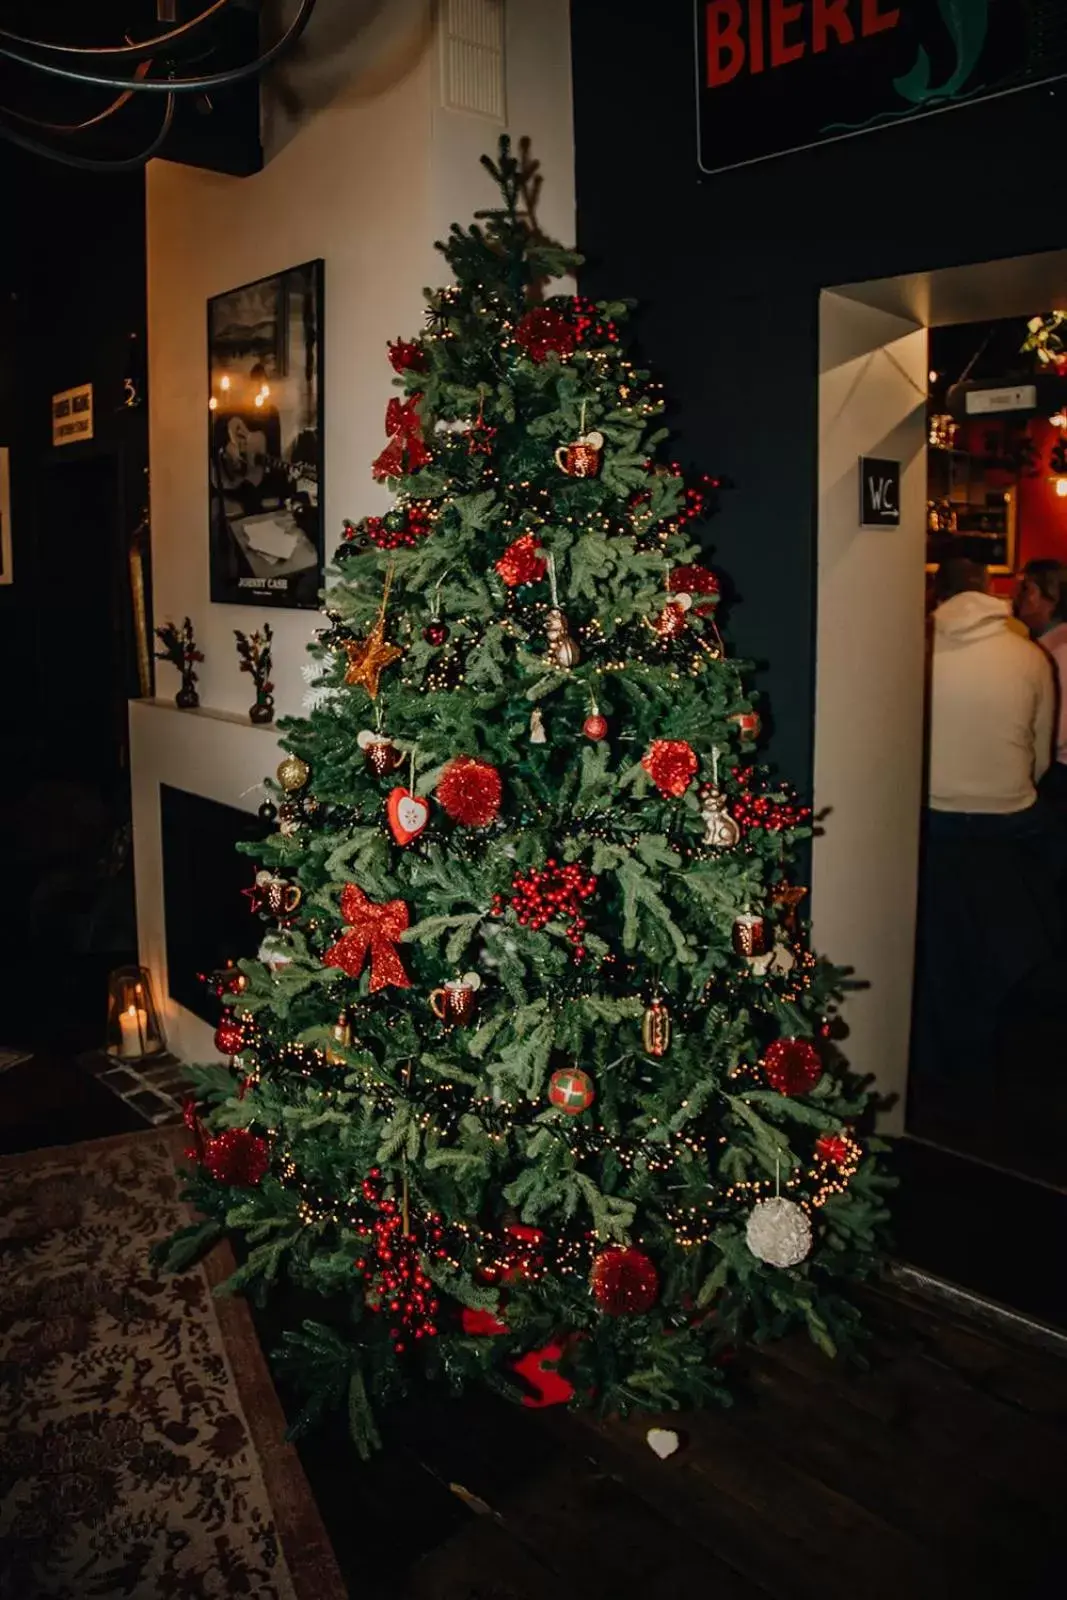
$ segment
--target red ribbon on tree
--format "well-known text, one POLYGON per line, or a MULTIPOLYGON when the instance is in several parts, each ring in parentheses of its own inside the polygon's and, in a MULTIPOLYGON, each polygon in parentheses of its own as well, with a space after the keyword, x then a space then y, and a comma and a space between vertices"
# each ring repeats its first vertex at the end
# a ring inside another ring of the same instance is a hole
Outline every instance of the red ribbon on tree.
POLYGON ((391 398, 387 406, 385 426, 391 440, 373 464, 372 473, 377 480, 402 476, 430 463, 431 456, 423 438, 418 406, 422 398, 422 393, 414 393, 408 401, 391 398))
POLYGON ((323 956, 324 965, 338 967, 351 977, 358 977, 362 971, 369 951, 371 965, 370 990, 374 992, 386 986, 411 987, 395 945, 410 923, 409 909, 403 901, 395 900, 383 903, 371 902, 358 885, 348 883, 341 894, 340 909, 348 931, 323 956))

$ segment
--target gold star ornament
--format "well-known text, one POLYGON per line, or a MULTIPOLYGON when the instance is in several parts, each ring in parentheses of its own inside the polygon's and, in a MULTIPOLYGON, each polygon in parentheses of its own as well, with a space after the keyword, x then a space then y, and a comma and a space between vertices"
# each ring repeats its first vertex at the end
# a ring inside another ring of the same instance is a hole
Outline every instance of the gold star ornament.
POLYGON ((348 686, 359 685, 364 687, 371 699, 376 699, 379 692, 381 672, 404 654, 402 649, 389 643, 385 638, 385 617, 381 614, 366 639, 346 641, 342 647, 348 659, 348 667, 344 682, 348 686))

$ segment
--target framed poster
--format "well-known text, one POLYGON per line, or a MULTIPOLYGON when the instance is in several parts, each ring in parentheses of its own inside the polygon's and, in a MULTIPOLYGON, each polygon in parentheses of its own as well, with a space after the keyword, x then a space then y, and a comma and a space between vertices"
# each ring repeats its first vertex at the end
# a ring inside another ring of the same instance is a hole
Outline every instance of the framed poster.
POLYGON ((10 501, 9 451, 7 447, 0 447, 0 584, 9 584, 13 583, 10 501))
POLYGON ((323 260, 316 260, 215 296, 208 303, 210 562, 210 597, 216 603, 318 609, 324 559, 322 415, 323 401, 323 260))

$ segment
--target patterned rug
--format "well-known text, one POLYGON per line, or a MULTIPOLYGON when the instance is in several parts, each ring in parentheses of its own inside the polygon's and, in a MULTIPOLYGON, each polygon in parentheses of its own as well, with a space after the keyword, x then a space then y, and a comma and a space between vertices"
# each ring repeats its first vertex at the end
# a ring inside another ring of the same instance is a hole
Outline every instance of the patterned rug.
POLYGON ((345 1591, 294 1449, 283 1440, 284 1420, 244 1302, 213 1297, 210 1288, 233 1268, 226 1250, 175 1277, 158 1276, 146 1265, 151 1246, 189 1219, 177 1196, 173 1159, 181 1140, 174 1130, 160 1130, 0 1160, 0 1596, 7 1600, 41 1597, 154 1600, 344 1600, 345 1591))

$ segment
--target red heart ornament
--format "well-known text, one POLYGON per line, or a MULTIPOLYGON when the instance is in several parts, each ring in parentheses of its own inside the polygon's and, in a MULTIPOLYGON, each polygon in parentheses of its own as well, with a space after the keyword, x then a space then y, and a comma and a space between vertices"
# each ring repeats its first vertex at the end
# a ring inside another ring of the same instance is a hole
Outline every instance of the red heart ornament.
POLYGON ((430 812, 429 801, 415 795, 408 789, 399 785, 390 792, 387 802, 387 820, 394 838, 399 845, 406 846, 419 836, 428 824, 430 812))

